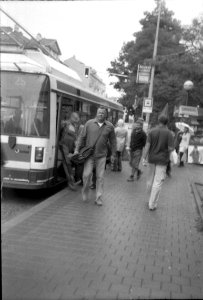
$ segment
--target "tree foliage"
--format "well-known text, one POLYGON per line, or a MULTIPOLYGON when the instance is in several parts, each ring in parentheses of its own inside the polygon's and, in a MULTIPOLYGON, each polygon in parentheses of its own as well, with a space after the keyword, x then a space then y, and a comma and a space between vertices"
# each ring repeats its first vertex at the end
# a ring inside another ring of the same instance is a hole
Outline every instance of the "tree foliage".
MULTIPOLYGON (((169 106, 169 116, 173 115, 174 106, 178 104, 184 104, 186 100, 187 94, 183 89, 183 85, 186 80, 192 80, 194 83, 194 89, 190 92, 188 105, 198 105, 203 104, 203 68, 202 49, 203 45, 202 40, 203 22, 203 18, 195 19, 191 26, 182 27, 180 22, 174 18, 174 13, 166 8, 165 4, 162 4, 157 54, 157 59, 155 63, 155 74, 153 95, 154 101, 154 108, 152 118, 156 118, 157 115, 168 102, 169 106)), ((128 75, 128 80, 122 77, 118 77, 118 81, 113 85, 116 89, 123 92, 120 102, 128 108, 132 107, 136 97, 139 104, 136 110, 136 114, 140 115, 142 105, 143 97, 147 97, 149 85, 137 84, 136 79, 138 64, 150 64, 154 63, 152 59, 157 22, 158 4, 154 11, 144 13, 144 18, 139 21, 142 26, 141 30, 133 34, 134 38, 133 40, 123 44, 122 48, 117 59, 111 62, 111 67, 107 70, 111 73, 123 74, 128 75)))

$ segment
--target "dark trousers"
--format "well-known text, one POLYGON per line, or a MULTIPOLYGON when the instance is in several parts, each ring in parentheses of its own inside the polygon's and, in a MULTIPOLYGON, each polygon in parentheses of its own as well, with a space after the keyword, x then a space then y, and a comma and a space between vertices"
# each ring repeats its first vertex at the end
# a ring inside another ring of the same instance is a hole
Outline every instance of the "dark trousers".
POLYGON ((118 151, 116 151, 116 169, 119 171, 123 170, 122 169, 122 152, 118 151))
POLYGON ((167 175, 170 175, 171 173, 171 161, 169 161, 167 165, 166 172, 167 175))
POLYGON ((184 153, 183 152, 179 152, 180 164, 178 165, 183 166, 184 166, 184 161, 183 163, 182 158, 184 153))
POLYGON ((66 176, 67 180, 69 183, 73 183, 74 181, 73 177, 73 173, 70 159, 69 159, 63 146, 60 146, 60 148, 62 155, 62 162, 63 166, 66 176))
POLYGON ((121 171, 122 169, 122 152, 118 151, 116 151, 116 156, 114 161, 112 162, 111 163, 111 170, 114 171, 121 171))
POLYGON ((96 167, 93 168, 92 179, 92 185, 96 186, 96 167))
POLYGON ((75 165, 75 180, 76 182, 80 180, 82 181, 84 166, 84 164, 77 164, 79 165, 75 165))

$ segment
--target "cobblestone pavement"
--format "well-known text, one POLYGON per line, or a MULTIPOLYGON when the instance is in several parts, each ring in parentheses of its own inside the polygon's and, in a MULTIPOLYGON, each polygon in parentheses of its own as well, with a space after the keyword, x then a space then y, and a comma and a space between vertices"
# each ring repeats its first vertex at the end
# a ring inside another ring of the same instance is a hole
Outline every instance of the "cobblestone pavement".
POLYGON ((124 163, 124 170, 120 173, 111 173, 108 169, 105 178, 105 184, 104 207, 98 207, 94 205, 94 191, 90 191, 90 199, 89 203, 83 203, 79 192, 62 191, 50 199, 43 202, 29 212, 14 220, 3 224, 2 231, 2 277, 3 299, 44 299, 153 299, 158 298, 189 299, 201 299, 203 295, 202 291, 203 273, 202 263, 203 257, 203 235, 195 229, 195 219, 197 215, 195 204, 190 188, 188 174, 197 167, 193 166, 182 168, 174 168, 172 178, 165 181, 158 208, 155 212, 147 210, 147 202, 148 196, 145 189, 145 172, 139 182, 126 182, 129 172, 128 164, 124 163))

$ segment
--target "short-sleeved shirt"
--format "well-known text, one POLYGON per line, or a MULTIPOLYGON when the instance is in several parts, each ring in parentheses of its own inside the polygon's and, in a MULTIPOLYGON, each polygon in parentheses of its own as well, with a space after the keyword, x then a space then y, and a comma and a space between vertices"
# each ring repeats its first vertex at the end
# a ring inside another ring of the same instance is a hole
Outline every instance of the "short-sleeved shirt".
POLYGON ((161 165, 167 165, 169 161, 169 148, 173 148, 174 144, 173 137, 171 133, 167 128, 162 128, 158 127, 151 130, 148 135, 147 142, 150 143, 149 153, 148 160, 149 163, 161 165))

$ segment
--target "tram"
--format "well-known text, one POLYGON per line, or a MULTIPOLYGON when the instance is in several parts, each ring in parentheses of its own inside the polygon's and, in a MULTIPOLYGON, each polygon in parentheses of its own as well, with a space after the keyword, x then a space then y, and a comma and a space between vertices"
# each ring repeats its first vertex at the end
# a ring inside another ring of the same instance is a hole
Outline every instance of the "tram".
POLYGON ((63 64, 46 55, 39 49, 25 49, 14 52, 1 52, 1 146, 6 158, 3 168, 3 183, 4 187, 24 189, 38 189, 51 187, 59 183, 61 179, 58 171, 61 163, 59 158, 58 143, 62 121, 66 119, 74 111, 79 113, 83 125, 89 119, 95 117, 97 109, 100 105, 106 106, 108 113, 108 120, 115 124, 119 118, 123 116, 123 108, 120 104, 98 95, 85 88, 78 74, 63 64))

